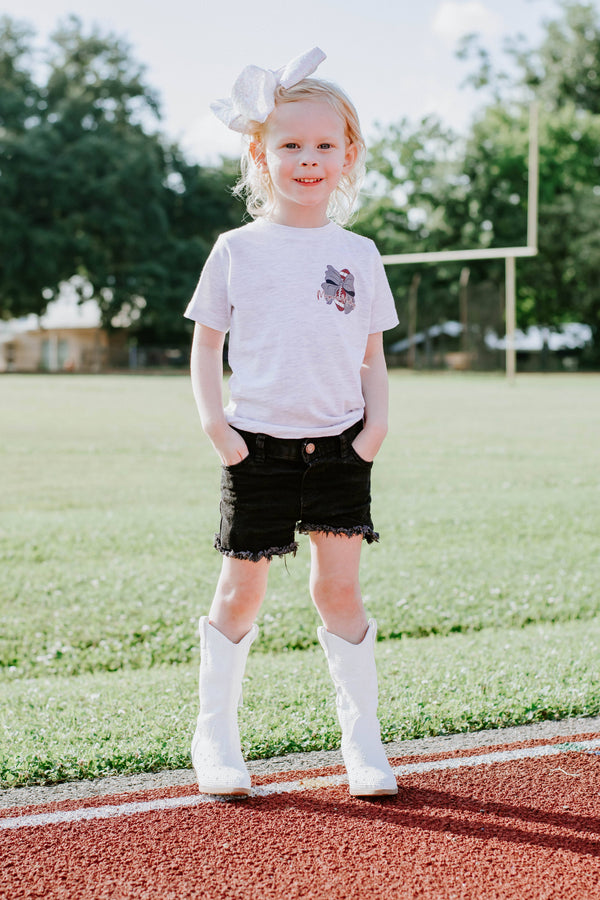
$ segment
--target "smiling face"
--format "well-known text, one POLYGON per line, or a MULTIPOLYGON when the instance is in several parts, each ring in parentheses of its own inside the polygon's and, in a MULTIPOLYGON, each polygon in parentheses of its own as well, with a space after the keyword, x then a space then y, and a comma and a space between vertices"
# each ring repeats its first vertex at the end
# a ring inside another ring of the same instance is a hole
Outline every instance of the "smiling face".
POLYGON ((262 142, 252 144, 250 150, 257 165, 268 170, 274 191, 275 203, 269 219, 275 223, 298 227, 319 227, 328 223, 327 209, 330 196, 337 186, 342 175, 351 170, 356 160, 357 148, 347 141, 344 121, 326 100, 312 99, 278 104, 268 120, 262 142))

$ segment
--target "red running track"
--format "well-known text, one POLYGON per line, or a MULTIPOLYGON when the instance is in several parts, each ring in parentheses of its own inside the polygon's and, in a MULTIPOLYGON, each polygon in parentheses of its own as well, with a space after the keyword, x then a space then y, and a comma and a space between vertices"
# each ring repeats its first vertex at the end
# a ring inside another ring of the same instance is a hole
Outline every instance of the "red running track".
POLYGON ((463 751, 392 759, 399 782, 399 796, 371 801, 350 798, 340 768, 288 773, 255 778, 252 797, 234 802, 202 797, 190 786, 0 810, 0 898, 10 900, 37 898, 134 900, 217 900, 293 900, 393 900, 421 898, 476 900, 547 900, 600 900, 600 733, 463 751))

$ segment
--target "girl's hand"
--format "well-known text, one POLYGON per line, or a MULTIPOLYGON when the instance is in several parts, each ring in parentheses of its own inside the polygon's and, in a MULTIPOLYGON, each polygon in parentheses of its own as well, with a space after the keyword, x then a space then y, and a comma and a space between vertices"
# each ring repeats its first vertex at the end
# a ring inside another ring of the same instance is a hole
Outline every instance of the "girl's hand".
POLYGON ((364 428, 357 436, 353 443, 353 450, 366 462, 373 462, 387 434, 388 410, 388 391, 387 374, 383 347, 382 332, 377 332, 369 336, 361 370, 361 384, 365 402, 364 417, 364 428))
POLYGON ((372 462, 375 458, 382 444, 384 435, 381 435, 373 430, 369 430, 367 425, 357 436, 353 441, 352 446, 356 454, 366 462, 372 462))
POLYGON ((224 466, 235 466, 249 455, 249 450, 242 436, 237 431, 227 424, 219 434, 210 436, 214 447, 221 461, 224 466))

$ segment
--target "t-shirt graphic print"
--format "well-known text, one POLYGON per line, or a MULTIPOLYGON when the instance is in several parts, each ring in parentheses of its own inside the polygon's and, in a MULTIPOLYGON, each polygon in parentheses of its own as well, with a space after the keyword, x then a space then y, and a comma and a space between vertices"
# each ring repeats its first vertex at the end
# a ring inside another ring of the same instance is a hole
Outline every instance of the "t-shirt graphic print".
POLYGON ((325 276, 325 281, 321 284, 321 288, 317 293, 317 299, 324 300, 330 306, 333 302, 338 310, 348 314, 354 309, 356 305, 354 283, 354 276, 346 267, 338 272, 333 266, 327 265, 325 276))

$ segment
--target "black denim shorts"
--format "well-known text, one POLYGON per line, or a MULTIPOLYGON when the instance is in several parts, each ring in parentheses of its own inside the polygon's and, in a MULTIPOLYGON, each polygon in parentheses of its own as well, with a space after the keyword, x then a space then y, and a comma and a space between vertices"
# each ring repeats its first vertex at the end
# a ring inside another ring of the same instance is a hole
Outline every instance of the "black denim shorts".
POLYGON ((215 547, 224 555, 256 561, 295 552, 298 546, 294 539, 296 530, 302 533, 317 532, 351 535, 361 534, 369 544, 380 537, 374 530, 370 512, 370 487, 372 463, 361 459, 352 447, 352 442, 363 426, 358 422, 338 436, 300 439, 279 439, 266 435, 240 431, 250 451, 248 456, 239 463, 222 469, 221 490, 221 531, 215 538, 215 547))

